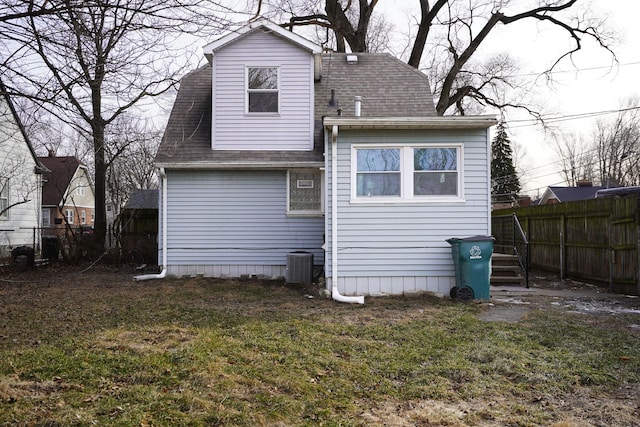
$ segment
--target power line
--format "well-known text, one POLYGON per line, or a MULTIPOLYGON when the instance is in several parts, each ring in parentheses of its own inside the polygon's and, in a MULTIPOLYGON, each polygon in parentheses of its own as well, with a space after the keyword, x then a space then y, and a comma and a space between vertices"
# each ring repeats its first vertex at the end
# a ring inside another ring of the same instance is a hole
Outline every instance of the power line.
POLYGON ((529 119, 511 120, 509 123, 525 122, 526 124, 522 124, 513 126, 509 126, 510 129, 515 128, 535 126, 541 123, 539 122, 550 123, 556 123, 560 122, 594 117, 611 114, 627 112, 628 111, 640 110, 640 106, 635 106, 626 108, 611 110, 605 110, 593 112, 582 113, 537 119, 529 119), (533 122, 531 123, 526 123, 527 122, 533 122))
POLYGON ((558 70, 545 72, 518 74, 507 76, 505 77, 528 77, 544 75, 553 74, 557 74, 578 73, 584 71, 590 71, 604 69, 611 69, 615 67, 631 66, 636 65, 640 65, 640 61, 636 62, 633 62, 602 66, 598 66, 583 68, 577 68, 573 70, 558 70))

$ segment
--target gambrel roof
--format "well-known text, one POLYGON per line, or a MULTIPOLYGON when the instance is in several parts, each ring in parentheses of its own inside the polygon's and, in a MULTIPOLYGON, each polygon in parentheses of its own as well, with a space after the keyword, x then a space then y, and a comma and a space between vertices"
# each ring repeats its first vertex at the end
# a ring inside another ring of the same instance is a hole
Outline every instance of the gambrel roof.
POLYGON ((323 117, 338 116, 339 112, 346 117, 354 115, 354 98, 359 95, 362 99, 362 117, 415 117, 436 116, 428 78, 423 73, 387 54, 367 53, 357 53, 357 63, 348 63, 346 53, 322 53, 321 78, 314 83, 315 111, 315 150, 308 151, 211 150, 212 93, 212 66, 206 65, 190 73, 183 78, 156 159, 158 165, 190 165, 215 163, 229 167, 236 165, 247 166, 253 162, 257 165, 276 167, 300 166, 304 164, 314 164, 321 165, 324 161, 323 152, 322 123, 323 117), (330 105, 332 90, 335 95, 336 105, 330 105))

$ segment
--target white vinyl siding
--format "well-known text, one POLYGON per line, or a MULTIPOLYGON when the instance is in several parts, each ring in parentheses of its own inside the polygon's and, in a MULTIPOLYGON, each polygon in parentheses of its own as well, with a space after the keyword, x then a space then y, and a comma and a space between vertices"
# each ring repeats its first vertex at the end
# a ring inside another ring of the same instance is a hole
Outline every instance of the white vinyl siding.
MULTIPOLYGON (((490 234, 489 178, 487 132, 482 130, 435 131, 338 131, 338 257, 339 289, 342 294, 372 294, 426 291, 446 293, 454 282, 454 272, 450 246, 445 240, 452 237, 464 237, 490 234), (365 202, 353 198, 354 160, 353 147, 380 148, 380 141, 384 141, 385 146, 414 147, 458 147, 459 161, 464 198, 452 198, 446 201, 432 202, 428 196, 423 200, 388 200, 381 198, 365 202)), ((328 189, 326 213, 328 246, 325 266, 327 277, 331 277, 331 189, 328 189)), ((330 161, 327 161, 327 182, 331 182, 330 161)), ((330 145, 326 157, 330 159, 330 145)))
POLYGON ((313 253, 316 264, 322 265, 324 258, 323 246, 324 221, 323 217, 287 217, 287 171, 278 171, 217 171, 187 172, 167 171, 168 190, 168 265, 170 274, 198 274, 216 275, 261 274, 274 271, 283 273, 288 252, 307 251, 313 253))
POLYGON ((313 150, 313 54, 272 34, 258 32, 249 35, 215 52, 213 59, 213 87, 212 148, 223 150, 313 150), (278 68, 278 113, 248 113, 247 75, 248 69, 261 67, 278 68))
POLYGON ((31 246, 36 245, 36 251, 39 247, 40 233, 41 189, 41 176, 35 173, 36 161, 32 153, 4 96, 0 95, 0 136, 3 140, 0 144, 0 177, 8 178, 9 185, 3 194, 0 203, 8 205, 15 204, 5 215, 0 227, 0 257, 6 257, 13 247, 25 245, 31 246))

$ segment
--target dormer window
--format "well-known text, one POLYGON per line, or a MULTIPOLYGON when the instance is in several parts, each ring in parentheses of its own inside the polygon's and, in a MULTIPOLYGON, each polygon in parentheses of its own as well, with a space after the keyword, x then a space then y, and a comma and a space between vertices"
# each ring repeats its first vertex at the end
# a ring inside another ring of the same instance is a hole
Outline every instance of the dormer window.
POLYGON ((247 113, 279 113, 279 71, 278 67, 247 67, 247 113))

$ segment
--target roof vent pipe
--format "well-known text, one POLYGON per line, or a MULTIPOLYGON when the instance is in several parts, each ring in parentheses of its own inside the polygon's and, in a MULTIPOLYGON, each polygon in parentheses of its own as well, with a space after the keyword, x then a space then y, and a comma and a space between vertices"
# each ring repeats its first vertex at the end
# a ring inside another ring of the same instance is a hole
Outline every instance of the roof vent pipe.
POLYGON ((362 97, 360 96, 355 96, 355 115, 356 117, 360 117, 361 115, 361 111, 362 97))
POLYGON ((335 95, 335 89, 331 89, 331 97, 328 105, 332 107, 336 107, 337 105, 337 103, 335 95))

